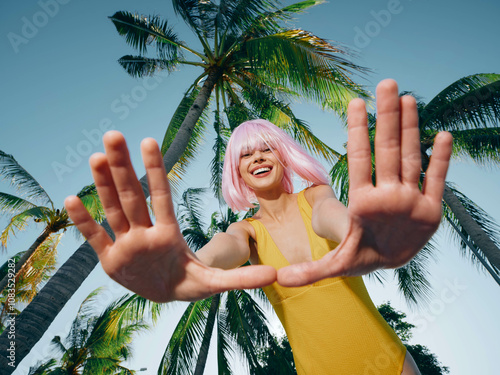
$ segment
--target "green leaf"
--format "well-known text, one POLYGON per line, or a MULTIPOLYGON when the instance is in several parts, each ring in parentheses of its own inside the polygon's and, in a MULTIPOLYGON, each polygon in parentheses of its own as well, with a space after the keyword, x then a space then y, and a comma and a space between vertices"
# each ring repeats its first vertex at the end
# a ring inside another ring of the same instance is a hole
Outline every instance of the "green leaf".
POLYGON ((420 125, 421 129, 431 129, 435 131, 447 130, 455 131, 478 128, 484 128, 498 123, 500 119, 500 74, 474 74, 458 80, 450 85, 433 98, 420 113, 420 125))
POLYGON ((125 37, 127 43, 138 50, 142 54, 147 52, 147 47, 155 42, 158 57, 163 59, 172 60, 182 59, 179 48, 184 45, 178 38, 173 29, 169 27, 167 21, 161 21, 158 16, 146 16, 123 11, 119 11, 110 17, 119 34, 125 37))
POLYGON ((5 214, 7 213, 12 214, 16 214, 22 211, 26 210, 30 208, 36 207, 36 205, 26 200, 16 196, 6 193, 0 192, 0 210, 1 210, 0 214, 5 214))
POLYGON ((455 131, 451 131, 453 138, 453 155, 459 158, 466 156, 468 157, 478 164, 486 166, 492 163, 500 164, 500 127, 494 127, 496 128, 473 129, 455 131))
POLYGON ((44 204, 54 204, 46 192, 38 182, 16 161, 14 157, 0 150, 0 176, 5 180, 9 180, 10 184, 16 188, 21 194, 26 196, 29 199, 35 200, 44 204))
POLYGON ((190 303, 186 309, 174 331, 159 366, 158 373, 166 375, 183 375, 187 375, 192 373, 203 334, 210 304, 211 298, 190 303))
POLYGON ((177 59, 168 60, 164 59, 146 58, 148 57, 139 56, 125 55, 118 60, 119 64, 127 71, 127 73, 133 77, 141 78, 144 77, 150 77, 161 71, 166 71, 169 73, 173 72, 179 63, 177 59))
POLYGON ((433 295, 431 284, 428 279, 429 274, 428 270, 430 258, 435 260, 435 254, 437 250, 435 246, 432 242, 428 242, 417 254, 410 262, 403 266, 394 270, 394 273, 398 282, 398 288, 405 298, 406 301, 410 307, 420 307, 429 303, 433 295))

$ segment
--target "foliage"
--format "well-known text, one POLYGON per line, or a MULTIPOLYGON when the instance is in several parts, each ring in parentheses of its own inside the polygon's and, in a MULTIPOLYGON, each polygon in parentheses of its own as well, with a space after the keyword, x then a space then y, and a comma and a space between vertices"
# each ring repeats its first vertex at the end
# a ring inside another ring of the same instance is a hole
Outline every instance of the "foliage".
MULTIPOLYGON (((196 36, 201 48, 188 45, 180 39, 169 22, 156 15, 145 16, 124 11, 117 12, 110 17, 118 32, 140 55, 126 55, 119 59, 120 64, 132 77, 146 77, 162 72, 169 74, 184 64, 200 68, 200 73, 187 90, 168 127, 162 145, 163 154, 168 149, 196 99, 202 94, 201 89, 211 76, 216 77, 208 95, 213 99, 215 142, 213 149, 214 155, 211 164, 212 178, 211 182, 216 194, 220 199, 220 171, 228 135, 241 122, 254 118, 265 118, 283 128, 309 150, 329 161, 335 161, 338 154, 315 136, 306 122, 295 117, 290 107, 291 102, 300 98, 312 101, 343 116, 350 98, 370 96, 352 78, 353 74, 367 72, 367 70, 349 61, 350 51, 304 30, 286 27, 295 16, 316 5, 321 4, 323 0, 305 0, 283 7, 278 0, 263 1, 251 0, 226 1, 198 0, 173 0, 174 10, 189 26, 196 36)), ((194 158, 207 132, 210 110, 208 106, 202 109, 202 116, 193 123, 193 133, 182 156, 168 175, 175 188, 189 163, 194 158)))
POLYGON ((127 374, 132 375, 133 371, 123 366, 123 362, 131 358, 131 343, 134 335, 148 328, 147 324, 141 321, 131 320, 128 317, 131 302, 135 301, 135 297, 124 296, 106 307, 100 314, 96 314, 94 306, 100 290, 96 290, 87 297, 82 304, 72 324, 67 336, 64 339, 56 335, 52 340, 51 345, 58 358, 53 358, 30 369, 30 375, 88 374, 97 375, 127 374))
POLYGON ((419 369, 423 375, 440 375, 449 373, 448 367, 441 365, 436 356, 426 347, 418 344, 412 345, 407 342, 412 338, 411 330, 416 326, 403 320, 406 318, 406 314, 396 311, 388 302, 378 306, 378 310, 383 317, 404 343, 408 351, 412 356, 419 369))

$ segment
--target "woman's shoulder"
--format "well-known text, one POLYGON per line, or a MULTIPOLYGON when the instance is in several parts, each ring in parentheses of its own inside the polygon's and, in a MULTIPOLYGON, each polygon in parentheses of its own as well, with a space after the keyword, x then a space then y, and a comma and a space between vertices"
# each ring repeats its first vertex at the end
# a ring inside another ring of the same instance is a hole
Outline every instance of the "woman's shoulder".
POLYGON ((255 239, 255 230, 251 223, 250 222, 254 220, 256 220, 252 218, 249 218, 249 220, 245 219, 241 221, 233 223, 229 226, 227 231, 233 231, 246 236, 246 237, 250 237, 255 239))
POLYGON ((312 185, 312 186, 305 189, 303 191, 304 196, 307 201, 311 207, 313 206, 315 202, 318 198, 331 197, 335 197, 335 195, 331 186, 327 185, 312 185))

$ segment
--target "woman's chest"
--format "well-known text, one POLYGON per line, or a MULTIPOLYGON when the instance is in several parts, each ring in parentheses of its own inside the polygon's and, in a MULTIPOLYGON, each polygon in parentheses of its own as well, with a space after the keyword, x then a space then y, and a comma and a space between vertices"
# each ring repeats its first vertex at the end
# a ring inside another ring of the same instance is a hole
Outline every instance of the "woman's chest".
POLYGON ((282 223, 262 222, 271 240, 270 242, 275 245, 275 251, 278 251, 286 260, 290 264, 294 264, 303 262, 312 261, 312 255, 309 235, 301 215, 296 216, 294 215, 288 219, 286 223, 282 223))

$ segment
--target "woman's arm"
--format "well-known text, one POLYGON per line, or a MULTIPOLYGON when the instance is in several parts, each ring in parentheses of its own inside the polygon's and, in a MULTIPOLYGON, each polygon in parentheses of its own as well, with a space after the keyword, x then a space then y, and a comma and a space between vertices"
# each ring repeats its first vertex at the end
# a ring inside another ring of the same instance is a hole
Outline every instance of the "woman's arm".
POLYGON ((320 185, 311 187, 305 191, 305 197, 312 207, 312 225, 313 229, 318 236, 340 243, 347 234, 348 226, 348 216, 347 209, 336 197, 332 189, 329 185, 320 185))
POLYGON ((247 262, 250 256, 249 235, 243 222, 238 222, 230 225, 226 231, 216 234, 209 243, 195 253, 196 257, 201 261, 208 266, 224 269, 230 269, 238 267, 247 262))
MULTIPOLYGON (((64 203, 72 220, 96 252, 106 273, 113 279, 132 291, 154 301, 165 302, 176 300, 198 300, 223 291, 234 289, 256 288, 271 284, 276 280, 276 270, 269 266, 252 266, 229 270, 210 267, 199 260, 189 248, 180 231, 175 215, 170 190, 158 145, 153 139, 145 139, 141 145, 156 222, 152 224, 141 186, 133 170, 125 140, 119 132, 113 131, 105 134, 103 138, 106 153, 92 155, 90 162, 93 177, 110 226, 116 236, 114 241, 91 217, 77 197, 68 197, 64 203)), ((244 244, 244 234, 232 227, 230 233, 217 236, 200 254, 200 259, 218 267, 226 268, 235 267, 245 262, 249 252, 244 244)))

